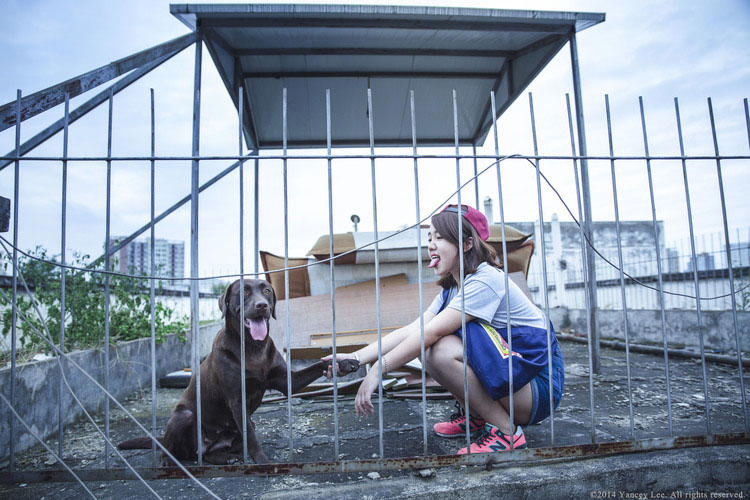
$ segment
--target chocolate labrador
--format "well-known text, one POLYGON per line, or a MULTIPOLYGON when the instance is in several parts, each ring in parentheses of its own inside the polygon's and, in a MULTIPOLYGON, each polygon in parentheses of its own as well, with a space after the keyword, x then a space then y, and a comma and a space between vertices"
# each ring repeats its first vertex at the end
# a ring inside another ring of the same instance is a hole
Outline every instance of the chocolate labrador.
MULTIPOLYGON (((219 306, 225 318, 224 328, 219 331, 213 343, 211 352, 200 365, 201 395, 201 433, 203 444, 203 458, 207 463, 226 464, 230 458, 239 456, 242 450, 242 415, 240 365, 241 353, 240 334, 245 334, 245 370, 248 450, 255 463, 268 463, 268 458, 261 449, 250 417, 260 404, 266 389, 275 389, 287 395, 287 365, 268 334, 269 318, 275 315, 276 296, 270 284, 263 280, 244 280, 244 324, 241 324, 240 303, 240 280, 233 282, 219 299, 219 306)), ((178 460, 197 460, 196 378, 194 373, 188 386, 172 412, 163 437, 158 439, 178 460)), ((300 370, 291 372, 292 394, 319 378, 330 363, 320 361, 300 370)), ((151 449, 151 438, 141 437, 121 442, 118 449, 151 449)), ((356 371, 360 366, 355 360, 347 359, 339 362, 339 371, 346 373, 356 371)), ((163 455, 162 461, 166 466, 168 459, 163 455)))

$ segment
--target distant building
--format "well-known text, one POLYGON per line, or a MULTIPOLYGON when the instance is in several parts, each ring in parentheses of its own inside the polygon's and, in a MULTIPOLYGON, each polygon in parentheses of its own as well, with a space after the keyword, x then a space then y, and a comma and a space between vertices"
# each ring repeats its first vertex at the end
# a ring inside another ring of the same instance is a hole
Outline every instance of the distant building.
MULTIPOLYGON (((154 253, 156 276, 172 278, 184 278, 185 247, 183 241, 172 241, 164 239, 155 239, 154 253)), ((150 239, 132 241, 119 250, 115 255, 115 265, 119 272, 146 275, 150 274, 151 268, 150 255, 150 239)), ((126 237, 116 236, 111 239, 112 245, 126 237)))
MULTIPOLYGON (((703 252, 696 255, 697 266, 697 270, 700 271, 712 270, 716 269, 715 262, 715 257, 712 253, 703 252)), ((687 271, 691 272, 695 269, 692 259, 688 263, 687 271)))
POLYGON ((731 261, 732 267, 736 268, 741 267, 750 266, 750 241, 739 243, 731 243, 730 247, 731 261))
MULTIPOLYGON (((558 221, 556 214, 552 214, 551 221, 544 223, 545 247, 548 275, 558 269, 565 272, 565 282, 582 281, 581 243, 580 230, 576 222, 558 221)), ((620 221, 620 238, 623 261, 626 272, 632 275, 648 275, 656 273, 656 248, 652 221, 620 221)), ((594 221, 592 225, 593 243, 598 252, 615 265, 619 262, 616 224, 612 221, 594 221)), ((534 234, 535 250, 529 274, 542 274, 541 256, 542 252, 541 242, 536 236, 539 232, 537 222, 516 222, 510 221, 506 223, 524 232, 534 234)), ((596 268, 597 280, 619 278, 619 271, 596 256, 596 268)), ((657 221, 657 240, 662 259, 667 258, 663 237, 663 221, 657 221)))
MULTIPOLYGON (((552 306, 568 303, 566 284, 580 284, 584 281, 581 240, 581 232, 578 224, 572 221, 561 221, 553 212, 543 226, 546 269, 543 267, 542 258, 543 251, 538 221, 504 221, 509 225, 524 233, 531 234, 535 247, 529 270, 527 281, 532 291, 543 290, 546 270, 546 281, 549 290, 554 290, 550 296, 552 306)), ((632 276, 651 276, 657 274, 656 255, 657 244, 663 262, 670 262, 670 266, 679 264, 672 262, 672 255, 668 254, 665 247, 663 221, 657 221, 655 238, 653 221, 649 220, 640 221, 623 220, 619 222, 620 243, 624 271, 632 276)), ((592 221, 592 243, 598 252, 615 266, 619 264, 617 229, 616 221, 592 221)), ((619 280, 620 276, 619 270, 606 262, 598 254, 595 258, 596 280, 619 280)), ((484 210, 488 220, 492 222, 492 199, 484 199, 484 210)), ((661 272, 668 272, 669 268, 664 267, 661 272)))
POLYGON ((666 248, 666 257, 667 265, 665 271, 669 273, 677 273, 681 271, 680 266, 680 259, 679 250, 675 248, 666 248))

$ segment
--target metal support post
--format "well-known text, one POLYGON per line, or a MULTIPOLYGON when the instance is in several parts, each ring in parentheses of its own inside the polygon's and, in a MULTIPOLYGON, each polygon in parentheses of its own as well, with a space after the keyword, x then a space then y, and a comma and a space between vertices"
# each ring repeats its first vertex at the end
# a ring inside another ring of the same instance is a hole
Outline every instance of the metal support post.
MULTIPOLYGON (((578 142, 580 156, 582 197, 584 218, 583 222, 584 234, 588 241, 593 241, 592 234, 592 218, 590 194, 590 186, 588 173, 587 154, 583 108, 578 53, 575 33, 571 33, 570 40, 571 61, 578 142)), ((597 329, 596 313, 597 305, 596 280, 594 253, 591 247, 586 246, 586 256, 589 287, 587 289, 590 307, 589 311, 590 321, 592 349, 592 369, 597 375, 600 371, 600 360, 599 335, 597 329)))

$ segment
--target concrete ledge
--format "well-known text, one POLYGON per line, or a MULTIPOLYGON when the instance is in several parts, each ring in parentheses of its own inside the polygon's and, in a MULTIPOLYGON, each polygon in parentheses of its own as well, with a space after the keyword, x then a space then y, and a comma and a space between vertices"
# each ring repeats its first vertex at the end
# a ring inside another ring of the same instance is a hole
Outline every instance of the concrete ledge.
POLYGON ((319 484, 282 491, 267 492, 259 497, 264 499, 309 500, 319 498, 418 499, 432 500, 468 498, 516 499, 529 498, 581 499, 585 498, 612 499, 635 498, 641 499, 664 498, 747 498, 750 493, 750 447, 742 445, 651 452, 573 461, 497 469, 489 471, 478 468, 438 469, 432 477, 424 479, 415 475, 407 477, 369 479, 334 485, 328 484, 322 489, 319 484), (738 496, 711 496, 712 492, 733 494, 738 496))
MULTIPOLYGON (((724 352, 737 350, 732 311, 702 311, 705 348, 724 352)), ((676 310, 667 310, 665 315, 667 335, 670 347, 699 349, 699 337, 701 328, 698 324, 696 311, 676 310)), ((635 343, 663 345, 661 317, 661 310, 648 310, 634 309, 628 311, 628 332, 630 341, 635 343)), ((550 318, 556 329, 571 328, 578 332, 587 333, 587 310, 560 308, 550 308, 550 318)), ((608 310, 598 309, 597 314, 599 330, 601 338, 615 339, 624 341, 625 337, 621 310, 608 310)), ((741 349, 746 352, 750 351, 750 311, 737 311, 737 318, 741 349)))
MULTIPOLYGON (((41 361, 16 365, 15 396, 15 409, 36 434, 45 438, 57 438, 59 370, 56 358, 41 361)), ((118 344, 112 347, 110 353, 110 391, 118 400, 137 390, 149 388, 151 383, 150 338, 145 338, 118 344)), ((190 341, 181 342, 176 335, 169 335, 164 342, 156 345, 156 379, 169 372, 190 365, 190 341)), ((79 369, 68 363, 65 369, 66 377, 77 397, 89 412, 103 410, 107 397, 79 369)), ((104 352, 100 349, 69 352, 69 357, 100 383, 104 383, 104 352)), ((5 404, 0 404, 0 465, 8 460, 10 444, 10 419, 12 414, 5 404)), ((64 424, 68 424, 83 416, 84 413, 63 384, 62 411, 64 424)), ((15 452, 19 453, 37 444, 37 440, 16 419, 15 424, 15 452)), ((6 397, 10 396, 11 370, 9 365, 0 370, 0 384, 6 397)), ((212 340, 221 325, 211 324, 201 327, 201 343, 208 338, 212 340)))

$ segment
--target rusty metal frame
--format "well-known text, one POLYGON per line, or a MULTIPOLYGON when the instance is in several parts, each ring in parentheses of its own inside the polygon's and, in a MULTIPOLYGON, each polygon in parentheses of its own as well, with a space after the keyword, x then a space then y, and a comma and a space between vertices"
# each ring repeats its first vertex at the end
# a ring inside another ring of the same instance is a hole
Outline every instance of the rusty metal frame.
MULTIPOLYGON (((24 97, 21 101, 20 120, 24 121, 53 107, 64 102, 66 93, 71 99, 83 93, 126 73, 163 57, 175 54, 195 42, 196 34, 190 33, 112 62, 106 65, 24 97)), ((12 101, 0 106, 0 132, 16 124, 16 102, 12 101)))
MULTIPOLYGON (((35 100, 44 102, 44 108, 36 109, 32 115, 30 110, 25 117, 21 114, 20 122, 65 101, 65 94, 70 90, 68 94, 71 98, 132 70, 132 73, 124 77, 71 112, 68 118, 68 124, 71 124, 107 100, 110 94, 118 93, 195 42, 197 34, 191 33, 108 65, 26 97, 21 100, 21 106, 33 107, 35 102, 26 101, 36 96, 35 100)), ((26 154, 63 129, 65 120, 60 119, 22 144, 19 149, 18 156, 26 154)), ((12 101, 0 107, 0 132, 6 128, 2 121, 7 106, 16 107, 16 102, 12 101)), ((0 163, 0 172, 13 161, 4 158, 0 163)), ((15 124, 17 120, 14 116, 10 123, 15 124)))
MULTIPOLYGON (((186 469, 197 478, 261 476, 289 474, 356 473, 375 471, 416 470, 460 466, 478 466, 488 468, 507 465, 540 465, 565 461, 572 461, 652 451, 750 444, 750 433, 727 433, 723 434, 648 439, 516 450, 512 454, 503 452, 463 455, 444 455, 398 458, 386 458, 359 460, 307 462, 303 463, 283 463, 259 465, 193 466, 186 469)), ((66 470, 50 470, 46 471, 19 471, 12 473, 0 473, 0 484, 55 482, 72 482, 76 479, 66 470)), ((76 475, 83 481, 133 480, 133 474, 128 469, 89 469, 75 470, 76 475)), ((148 467, 135 469, 140 476, 146 480, 187 479, 187 475, 177 467, 148 467)))

